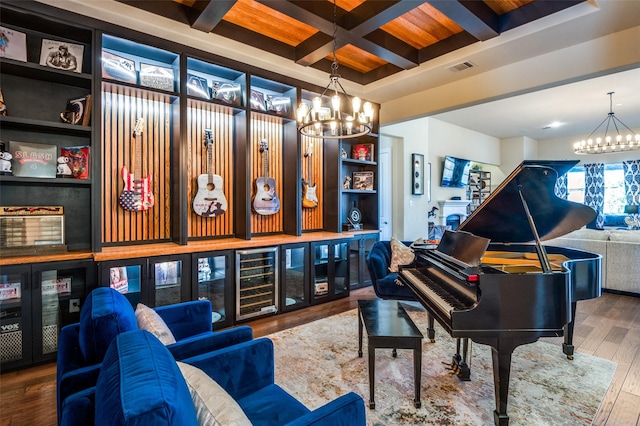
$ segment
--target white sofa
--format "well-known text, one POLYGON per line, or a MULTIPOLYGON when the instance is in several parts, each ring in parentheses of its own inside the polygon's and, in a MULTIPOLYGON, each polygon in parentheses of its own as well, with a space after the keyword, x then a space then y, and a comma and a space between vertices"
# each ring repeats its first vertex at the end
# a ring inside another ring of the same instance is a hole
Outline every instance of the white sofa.
POLYGON ((598 230, 582 228, 562 237, 544 242, 545 245, 573 248, 600 254, 602 255, 602 285, 603 289, 623 292, 640 296, 640 231, 607 229, 598 230))

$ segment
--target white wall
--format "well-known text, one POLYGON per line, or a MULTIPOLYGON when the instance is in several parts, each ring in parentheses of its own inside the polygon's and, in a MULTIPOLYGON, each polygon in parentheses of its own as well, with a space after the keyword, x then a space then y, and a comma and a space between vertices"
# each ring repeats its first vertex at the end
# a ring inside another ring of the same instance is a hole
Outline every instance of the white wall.
MULTIPOLYGON (((486 164, 500 165, 500 141, 496 138, 431 118, 424 118, 381 127, 381 145, 392 144, 393 168, 393 227, 392 236, 402 240, 412 240, 427 236, 428 228, 427 212, 434 206, 438 206, 438 201, 448 199, 454 196, 466 197, 466 189, 440 187, 443 160, 446 154, 486 164), (411 156, 412 152, 425 155, 425 161, 431 164, 431 200, 429 203, 427 195, 411 195, 411 156)), ((504 178, 497 167, 487 168, 497 174, 498 183, 504 178)))

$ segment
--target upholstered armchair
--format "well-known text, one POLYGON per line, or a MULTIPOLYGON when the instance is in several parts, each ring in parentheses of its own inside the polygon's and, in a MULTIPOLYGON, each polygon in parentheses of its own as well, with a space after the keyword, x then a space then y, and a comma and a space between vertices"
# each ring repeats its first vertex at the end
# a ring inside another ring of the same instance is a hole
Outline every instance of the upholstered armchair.
POLYGON ((207 300, 190 301, 151 309, 147 308, 135 310, 123 295, 108 287, 99 287, 89 294, 81 310, 79 323, 68 325, 62 328, 59 339, 57 363, 57 392, 58 420, 62 403, 66 397, 78 391, 95 385, 103 358, 113 339, 121 333, 139 329, 139 323, 162 338, 168 349, 175 359, 181 359, 253 339, 252 328, 243 326, 217 332, 212 331, 212 304, 207 300))
POLYGON ((62 405, 61 426, 119 425, 132 424, 161 426, 166 425, 186 426, 204 424, 263 425, 362 426, 366 424, 364 403, 360 395, 350 392, 314 410, 310 410, 274 382, 274 356, 273 343, 267 338, 257 339, 204 354, 176 363, 167 348, 160 343, 156 337, 142 329, 119 334, 109 346, 95 387, 80 391, 68 397, 62 405))
MULTIPOLYGON (((389 269, 392 257, 391 241, 378 241, 372 247, 368 255, 366 260, 372 282, 373 289, 378 297, 383 299, 402 300, 416 300, 411 290, 405 286, 396 284, 397 272, 391 272, 389 269)), ((404 245, 408 247, 412 242, 403 242, 404 245)))

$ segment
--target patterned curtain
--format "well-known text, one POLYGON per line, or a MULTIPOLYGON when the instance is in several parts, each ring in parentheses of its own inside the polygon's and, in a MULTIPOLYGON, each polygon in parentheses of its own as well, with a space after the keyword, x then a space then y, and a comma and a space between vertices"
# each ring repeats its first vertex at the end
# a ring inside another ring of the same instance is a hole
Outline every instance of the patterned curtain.
POLYGON ((561 198, 566 200, 568 197, 568 178, 566 172, 565 174, 559 177, 556 182, 554 189, 555 195, 561 198))
MULTIPOLYGON (((604 163, 596 163, 594 164, 585 164, 585 197, 584 204, 592 208, 597 212, 597 216, 595 220, 595 229, 603 229, 604 225, 604 216, 603 212, 604 204, 604 163)), ((588 227, 593 227, 594 223, 592 222, 588 227)))
MULTIPOLYGON (((628 205, 640 205, 640 160, 623 161, 624 182, 625 188, 626 201, 628 205)), ((636 220, 640 219, 640 214, 631 214, 632 218, 636 220)))

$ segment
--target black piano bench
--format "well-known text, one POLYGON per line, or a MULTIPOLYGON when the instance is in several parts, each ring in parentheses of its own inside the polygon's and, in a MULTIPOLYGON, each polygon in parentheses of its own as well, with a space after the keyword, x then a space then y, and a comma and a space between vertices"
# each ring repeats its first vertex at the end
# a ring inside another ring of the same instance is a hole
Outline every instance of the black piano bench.
POLYGON ((358 300, 358 331, 359 337, 358 356, 362 358, 363 327, 366 328, 368 340, 368 362, 370 395, 369 408, 375 409, 374 387, 375 381, 375 348, 382 348, 393 349, 393 356, 396 357, 396 349, 413 349, 414 367, 414 382, 415 392, 414 405, 417 409, 421 407, 420 395, 422 354, 422 342, 423 336, 401 305, 395 300, 387 300, 375 299, 373 300, 358 300))

